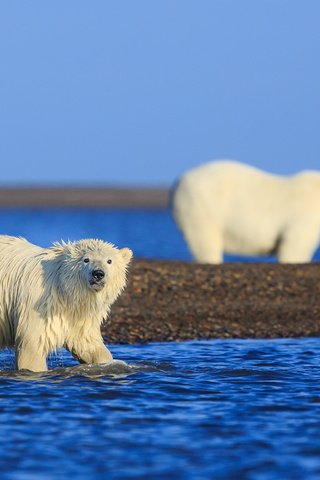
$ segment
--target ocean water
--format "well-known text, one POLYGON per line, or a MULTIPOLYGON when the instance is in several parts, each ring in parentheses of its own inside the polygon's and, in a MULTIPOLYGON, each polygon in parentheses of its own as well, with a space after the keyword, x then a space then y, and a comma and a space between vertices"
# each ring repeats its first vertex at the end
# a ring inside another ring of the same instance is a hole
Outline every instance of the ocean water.
MULTIPOLYGON (((172 479, 299 480, 320 479, 320 339, 305 339, 282 340, 220 340, 123 346, 113 345, 111 350, 117 362, 100 366, 79 366, 67 352, 63 351, 49 357, 49 372, 41 374, 15 372, 13 351, 0 352, 0 440, 2 447, 0 458, 1 478, 5 480, 64 479, 172 479)), ((191 260, 190 255, 168 212, 161 210, 8 210, 0 212, 0 233, 23 236, 37 244, 48 246, 55 240, 94 237, 132 248, 136 257, 191 260)), ((230 262, 240 258, 226 257, 230 262)), ((257 261, 253 257, 241 261, 257 261)), ((320 259, 319 250, 314 259, 320 259)))
MULTIPOLYGON (((132 248, 135 257, 140 258, 192 260, 192 258, 181 234, 177 229, 169 211, 165 209, 152 210, 130 209, 45 209, 13 209, 11 210, 0 210, 0 234, 22 236, 34 243, 44 246, 49 246, 54 240, 76 240, 82 238, 100 238, 120 246, 127 246, 132 248)), ((275 257, 243 257, 231 255, 226 255, 224 260, 248 262, 264 261, 271 262, 275 261, 275 257)), ((314 260, 320 261, 320 248, 315 255, 314 260)))
POLYGON ((12 372, 13 359, 12 352, 5 352, 2 358, 2 370, 0 378, 0 441, 2 445, 0 468, 2 479, 178 479, 296 480, 320 478, 320 353, 320 339, 308 339, 294 340, 220 340, 126 346, 112 346, 111 351, 118 361, 105 366, 79 366, 64 352, 50 360, 51 371, 44 375, 12 372))

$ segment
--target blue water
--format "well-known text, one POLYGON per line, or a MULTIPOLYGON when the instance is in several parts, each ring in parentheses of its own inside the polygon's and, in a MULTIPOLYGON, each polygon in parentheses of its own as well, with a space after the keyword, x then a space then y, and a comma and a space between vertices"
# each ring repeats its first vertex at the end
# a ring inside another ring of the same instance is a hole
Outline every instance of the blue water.
MULTIPOLYGON (((82 238, 100 238, 111 242, 119 246, 127 246, 133 249, 135 257, 143 258, 191 260, 190 253, 168 210, 146 210, 78 209, 56 209, 40 210, 22 209, 18 210, 0 210, 0 234, 5 233, 11 235, 23 236, 29 240, 42 246, 49 246, 54 240, 76 240, 82 238)), ((243 257, 231 255, 225 255, 225 261, 262 261, 271 262, 275 261, 275 257, 243 257)), ((314 260, 320 261, 320 249, 317 250, 314 260)))
POLYGON ((320 339, 301 339, 296 340, 220 340, 110 347, 114 357, 126 362, 94 367, 77 366, 65 353, 50 362, 54 369, 46 375, 20 374, 11 371, 13 359, 10 351, 2 357, 2 375, 0 383, 0 439, 2 446, 0 466, 2 479, 49 479, 64 478, 87 479, 248 479, 256 480, 275 479, 283 480, 320 479, 320 353, 320 339))
MULTIPOLYGON (((49 358, 50 371, 43 375, 14 372, 13 351, 2 352, 0 358, 0 441, 2 446, 0 458, 1 479, 15 480, 54 479, 166 479, 305 480, 320 479, 320 372, 319 363, 320 339, 285 340, 219 340, 127 346, 112 346, 111 351, 118 361, 106 366, 79 366, 66 351, 49 358)), ((119 246, 131 246, 136 257, 191 260, 188 250, 167 211, 115 210, 0 210, 0 233, 23 236, 44 247, 61 238, 73 240, 86 237, 102 238, 119 246)), ((253 257, 240 260, 257 261, 253 257)), ((229 256, 228 261, 241 259, 229 256)), ((319 250, 314 258, 320 260, 319 250)))

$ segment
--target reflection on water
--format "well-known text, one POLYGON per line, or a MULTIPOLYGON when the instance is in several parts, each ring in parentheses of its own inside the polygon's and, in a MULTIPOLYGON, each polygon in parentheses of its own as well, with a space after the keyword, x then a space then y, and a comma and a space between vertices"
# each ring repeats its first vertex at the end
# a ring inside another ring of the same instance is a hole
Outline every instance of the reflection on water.
POLYGON ((0 439, 4 447, 0 459, 2 478, 39 478, 120 479, 124 478, 225 479, 320 479, 320 443, 319 436, 320 400, 319 339, 285 340, 221 340, 111 347, 114 357, 120 360, 100 366, 79 365, 65 352, 49 360, 51 371, 41 374, 12 371, 13 353, 9 351, 2 353, 0 387, 0 439))

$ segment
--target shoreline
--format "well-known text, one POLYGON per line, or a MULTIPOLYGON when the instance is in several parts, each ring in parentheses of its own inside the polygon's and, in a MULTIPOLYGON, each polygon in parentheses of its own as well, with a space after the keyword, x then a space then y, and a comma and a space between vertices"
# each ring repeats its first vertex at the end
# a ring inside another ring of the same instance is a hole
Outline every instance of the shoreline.
POLYGON ((227 263, 220 265, 203 265, 192 263, 173 261, 134 260, 129 271, 127 288, 112 308, 110 316, 101 329, 106 343, 139 343, 221 338, 272 338, 315 337, 320 336, 320 277, 319 264, 255 264, 227 263))
POLYGON ((169 189, 165 188, 142 188, 116 187, 112 188, 108 187, 0 187, 0 208, 51 208, 49 207, 75 208, 164 208, 168 206, 169 196, 169 189))

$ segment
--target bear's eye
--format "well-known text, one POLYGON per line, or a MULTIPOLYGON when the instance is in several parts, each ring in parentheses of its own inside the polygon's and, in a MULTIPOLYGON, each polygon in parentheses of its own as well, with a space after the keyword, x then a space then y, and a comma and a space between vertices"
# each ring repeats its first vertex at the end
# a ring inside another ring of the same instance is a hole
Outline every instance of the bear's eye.
POLYGON ((89 258, 84 258, 83 262, 84 260, 84 263, 89 263, 89 258))
POLYGON ((111 258, 110 260, 109 258, 107 261, 108 264, 111 264, 112 262, 111 258))

